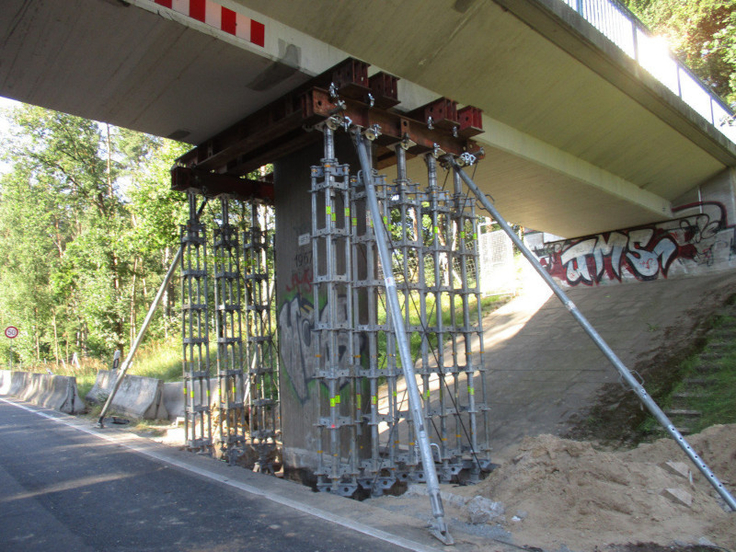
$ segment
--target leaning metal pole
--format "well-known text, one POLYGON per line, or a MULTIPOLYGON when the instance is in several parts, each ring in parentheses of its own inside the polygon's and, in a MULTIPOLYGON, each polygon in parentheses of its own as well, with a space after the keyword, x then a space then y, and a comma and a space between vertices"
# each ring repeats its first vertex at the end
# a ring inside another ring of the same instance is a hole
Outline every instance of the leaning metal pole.
MULTIPOLYGON (((134 356, 152 319, 158 305, 163 297, 183 254, 184 246, 182 243, 179 248, 163 281, 152 303, 135 340, 126 358, 121 367, 115 383, 99 416, 98 423, 99 427, 104 427, 104 419, 106 414, 109 409, 127 371, 131 365, 134 356)), ((206 196, 197 211, 197 218, 200 216, 207 202, 206 196)))
POLYGON ((432 534, 446 545, 454 543, 446 525, 435 465, 426 429, 420 396, 411 359, 409 344, 405 330, 394 277, 392 267, 391 256, 387 246, 388 238, 381 216, 374 186, 372 169, 364 139, 359 130, 355 130, 353 136, 362 170, 366 195, 373 225, 380 259, 384 274, 387 301, 397 342, 409 398, 410 408, 422 459, 428 493, 436 525, 431 530, 432 534))
POLYGON ((522 241, 512 230, 505 220, 472 180, 462 169, 454 158, 449 158, 449 162, 469 188, 477 197, 482 204, 509 237, 580 325, 583 329, 613 365, 630 388, 634 391, 641 401, 683 450, 693 463, 711 484, 732 510, 736 513, 736 501, 726 488, 718 479, 656 403, 623 363, 582 314, 522 241))

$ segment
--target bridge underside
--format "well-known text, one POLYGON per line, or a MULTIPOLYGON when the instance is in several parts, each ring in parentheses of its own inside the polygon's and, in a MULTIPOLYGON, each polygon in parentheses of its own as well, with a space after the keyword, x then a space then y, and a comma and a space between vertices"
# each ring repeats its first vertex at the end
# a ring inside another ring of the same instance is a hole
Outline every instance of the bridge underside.
POLYGON ((351 55, 400 78, 400 110, 408 111, 442 96, 483 109, 484 133, 474 138, 487 152, 475 178, 509 220, 566 237, 667 219, 678 197, 736 163, 736 147, 570 10, 563 21, 550 12, 551 1, 432 0, 396 2, 223 0, 223 4, 263 27, 262 44, 230 34, 147 0, 116 1, 110 0, 8 0, 0 18, 0 95, 198 145, 351 55))

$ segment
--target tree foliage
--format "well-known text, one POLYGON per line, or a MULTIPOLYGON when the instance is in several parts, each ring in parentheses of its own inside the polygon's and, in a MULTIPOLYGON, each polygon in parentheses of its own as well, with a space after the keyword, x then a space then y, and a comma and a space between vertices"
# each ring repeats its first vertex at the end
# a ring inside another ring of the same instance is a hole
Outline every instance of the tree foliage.
POLYGON ((138 133, 31 106, 22 106, 7 114, 13 125, 2 159, 12 168, 0 177, 0 244, 6 261, 0 265, 0 323, 17 325, 22 332, 13 342, 14 349, 24 362, 65 358, 71 353, 110 356, 115 348, 125 348, 140 317, 146 313, 141 304, 150 299, 152 285, 157 287, 170 262, 171 248, 178 245, 178 223, 183 220, 182 197, 170 191, 168 171, 174 159, 184 151, 185 146, 138 133))
POLYGON ((676 54, 715 92, 723 98, 732 106, 736 106, 736 0, 624 0, 625 4, 656 34, 665 37, 676 54))

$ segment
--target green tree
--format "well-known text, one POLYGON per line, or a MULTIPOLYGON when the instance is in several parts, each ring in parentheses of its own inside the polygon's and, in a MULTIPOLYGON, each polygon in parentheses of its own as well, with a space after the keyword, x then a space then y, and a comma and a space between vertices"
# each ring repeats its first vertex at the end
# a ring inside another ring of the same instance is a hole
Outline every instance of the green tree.
POLYGON ((14 126, 2 158, 13 168, 0 178, 0 244, 8 260, 0 268, 0 318, 21 327, 21 334, 14 344, 25 361, 57 359, 68 355, 69 349, 97 356, 110 355, 115 348, 123 348, 138 319, 136 304, 142 297, 137 289, 149 272, 158 274, 162 271, 159 259, 161 242, 153 239, 139 227, 154 228, 159 224, 169 240, 176 238, 171 229, 176 217, 165 218, 164 199, 159 202, 160 213, 141 197, 140 189, 155 188, 153 181, 158 178, 156 192, 168 197, 169 177, 151 169, 161 163, 171 164, 171 158, 158 161, 164 142, 157 138, 30 106, 21 106, 9 115, 14 126))
POLYGON ((732 106, 736 106, 736 0, 623 0, 625 4, 656 34, 666 38, 676 54, 715 92, 723 98, 732 106))

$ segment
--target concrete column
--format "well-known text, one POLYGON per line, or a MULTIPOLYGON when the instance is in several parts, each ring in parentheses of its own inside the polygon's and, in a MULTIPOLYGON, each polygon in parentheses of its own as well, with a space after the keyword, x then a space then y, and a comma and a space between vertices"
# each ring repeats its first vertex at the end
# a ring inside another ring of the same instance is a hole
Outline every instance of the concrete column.
MULTIPOLYGON (((284 445, 284 462, 288 470, 300 469, 313 470, 317 465, 317 451, 321 449, 319 438, 318 417, 327 415, 329 403, 323 398, 320 406, 319 382, 315 378, 324 350, 319 333, 313 329, 316 322, 326 309, 324 305, 315 305, 312 285, 313 271, 312 247, 310 239, 311 223, 310 167, 319 164, 324 155, 321 140, 315 144, 281 159, 274 164, 275 207, 276 215, 276 291, 280 363, 280 395, 282 414, 282 437, 284 445)), ((357 157, 353 146, 345 132, 336 134, 336 156, 340 163, 349 163, 353 172, 358 166, 357 157)), ((358 438, 358 450, 367 453, 371 449, 364 442, 370 433, 364 430, 358 438)), ((342 443, 342 450, 346 450, 347 443, 342 443)))

